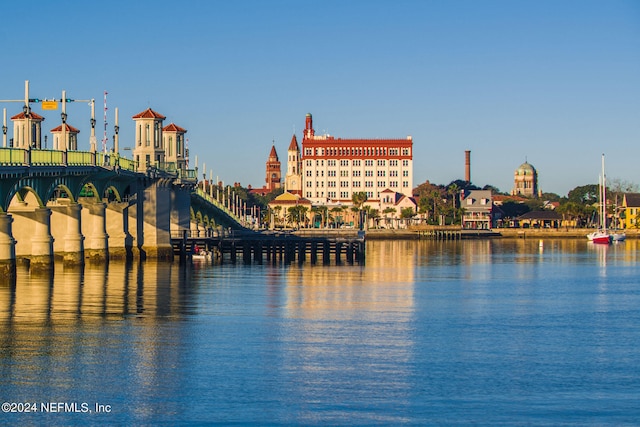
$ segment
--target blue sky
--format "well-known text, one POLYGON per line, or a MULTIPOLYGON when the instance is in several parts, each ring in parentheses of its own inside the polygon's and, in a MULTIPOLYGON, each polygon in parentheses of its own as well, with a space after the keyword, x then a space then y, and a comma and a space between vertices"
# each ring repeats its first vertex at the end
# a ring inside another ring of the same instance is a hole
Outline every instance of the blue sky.
MULTIPOLYGON (((114 107, 119 107, 121 147, 131 146, 134 138, 133 115, 150 107, 188 131, 192 167, 196 158, 223 181, 263 186, 265 161, 274 140, 285 171, 286 151, 294 130, 300 142, 306 113, 313 113, 315 131, 345 138, 403 138, 411 134, 414 142, 414 186, 426 181, 443 185, 464 177, 464 150, 471 150, 471 179, 477 185, 491 184, 506 192, 512 188, 514 170, 526 159, 538 169, 541 189, 563 195, 576 186, 597 183, 602 152, 606 153, 607 177, 640 184, 640 1, 611 0, 403 1, 235 1, 104 1, 32 1, 28 6, 16 1, 3 6, 1 36, 4 62, 0 68, 0 99, 23 99, 25 79, 30 81, 31 97, 60 97, 63 88, 72 99, 96 98, 99 141, 103 133, 103 91, 108 91, 108 134, 111 141, 114 107)), ((89 107, 76 102, 68 107, 69 123, 80 129, 80 150, 89 148, 89 107)), ((45 116, 45 131, 59 125, 59 112, 42 112, 36 104, 33 110, 45 116)), ((2 104, 10 117, 21 110, 20 104, 2 104)))

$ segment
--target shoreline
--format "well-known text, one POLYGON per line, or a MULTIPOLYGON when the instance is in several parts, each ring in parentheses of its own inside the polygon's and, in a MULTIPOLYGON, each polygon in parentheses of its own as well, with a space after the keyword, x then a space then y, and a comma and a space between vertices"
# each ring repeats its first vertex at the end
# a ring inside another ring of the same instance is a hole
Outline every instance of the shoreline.
MULTIPOLYGON (((371 229, 366 231, 366 239, 375 240, 436 240, 433 236, 426 235, 430 232, 437 231, 454 234, 459 233, 458 239, 482 239, 486 238, 495 239, 524 239, 531 238, 535 239, 546 238, 573 239, 586 239, 586 235, 594 230, 586 228, 578 229, 533 229, 509 228, 486 230, 462 230, 458 227, 421 227, 416 228, 396 230, 390 229, 371 229)), ((310 237, 316 236, 331 237, 352 237, 357 235, 357 230, 315 229, 302 229, 292 233, 296 235, 310 237)), ((627 239, 640 239, 640 229, 624 229, 627 239)))

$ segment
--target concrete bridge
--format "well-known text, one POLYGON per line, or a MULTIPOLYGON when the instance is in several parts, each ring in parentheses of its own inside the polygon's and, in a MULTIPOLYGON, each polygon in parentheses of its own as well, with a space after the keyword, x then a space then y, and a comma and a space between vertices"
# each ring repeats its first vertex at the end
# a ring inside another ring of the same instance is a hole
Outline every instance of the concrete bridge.
POLYGON ((197 187, 197 170, 179 169, 169 164, 155 165, 140 173, 135 162, 115 154, 110 155, 94 151, 88 152, 9 148, 0 148, 0 267, 4 273, 14 271, 16 262, 29 262, 32 268, 50 268, 57 257, 68 263, 82 264, 87 258, 95 260, 148 258, 170 259, 174 256, 170 237, 186 230, 193 234, 220 227, 238 229, 243 228, 238 212, 227 208, 212 192, 208 193, 197 187))

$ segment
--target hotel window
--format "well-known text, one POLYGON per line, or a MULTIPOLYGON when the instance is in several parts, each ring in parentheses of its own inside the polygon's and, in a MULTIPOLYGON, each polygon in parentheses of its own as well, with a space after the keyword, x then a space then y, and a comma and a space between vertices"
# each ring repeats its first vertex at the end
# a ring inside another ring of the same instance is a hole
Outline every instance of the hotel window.
POLYGON ((385 166, 386 164, 386 160, 378 160, 377 165, 380 166, 385 166))
POLYGON ((365 181, 365 187, 373 187, 373 181, 365 181))
POLYGON ((307 192, 306 195, 307 198, 311 198, 312 197, 312 193, 311 192, 307 192))
POLYGON ((384 170, 379 170, 377 173, 378 178, 379 177, 383 177, 386 176, 386 171, 384 170))
POLYGON ((377 183, 378 185, 376 186, 381 187, 386 187, 386 182, 384 181, 378 181, 377 183))
POLYGON ((394 188, 398 187, 398 182, 396 181, 391 181, 390 183, 390 187, 394 187, 394 188))
POLYGON ((368 198, 372 198, 373 196, 373 192, 366 192, 368 198))
POLYGON ((365 160, 365 166, 373 166, 373 160, 365 160))
POLYGON ((408 171, 403 171, 403 175, 401 176, 405 177, 408 177, 409 175, 408 171))
POLYGON ((349 166, 349 161, 347 160, 341 160, 340 162, 340 166, 349 166))
POLYGON ((146 126, 146 136, 145 145, 148 146, 150 145, 150 126, 148 123, 146 126))
POLYGON ((306 181, 306 187, 312 187, 312 182, 310 181, 306 181))
POLYGON ((402 151, 402 155, 404 156, 408 156, 409 154, 409 149, 407 148, 403 148, 402 151))
POLYGON ((353 166, 360 166, 360 162, 361 164, 360 160, 353 160, 353 166))
POLYGON ((331 167, 332 166, 336 166, 336 160, 328 160, 327 163, 327 165, 331 167))
POLYGON ((333 198, 337 197, 336 196, 336 192, 328 192, 328 197, 333 198))
POLYGON ((398 161, 396 160, 390 160, 389 163, 390 161, 390 166, 396 166, 398 165, 398 161))
POLYGON ((328 172, 328 176, 331 177, 335 177, 336 175, 336 171, 334 170, 329 170, 328 172))
POLYGON ((365 171, 365 176, 368 177, 372 177, 373 175, 373 171, 369 170, 365 171))
POLYGON ((361 175, 361 171, 357 170, 354 170, 353 172, 353 176, 356 177, 360 177, 361 175))
POLYGON ((307 156, 311 156, 312 154, 312 149, 308 148, 306 148, 305 151, 305 155, 307 156))
POLYGON ((360 187, 360 181, 353 181, 352 186, 355 187, 360 187))
POLYGON ((409 185, 408 181, 403 181, 403 187, 405 188, 409 187, 409 185))
POLYGON ((395 177, 398 176, 398 171, 396 170, 392 170, 391 172, 390 170, 390 175, 391 177, 395 177))
POLYGON ((349 187, 349 182, 347 181, 340 181, 340 186, 343 187, 349 187))
POLYGON ((340 176, 343 177, 348 177, 349 175, 349 171, 347 170, 341 170, 340 172, 340 176))
POLYGON ((409 166, 409 161, 407 160, 403 160, 403 161, 402 165, 406 167, 407 166, 409 166))

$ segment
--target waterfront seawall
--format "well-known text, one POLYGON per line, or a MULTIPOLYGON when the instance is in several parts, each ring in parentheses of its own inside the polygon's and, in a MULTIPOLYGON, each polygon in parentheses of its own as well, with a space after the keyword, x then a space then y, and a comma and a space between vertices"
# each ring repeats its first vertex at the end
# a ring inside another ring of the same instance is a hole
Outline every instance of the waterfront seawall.
MULTIPOLYGON (((586 235, 594 230, 585 228, 577 229, 568 228, 554 229, 544 229, 504 228, 487 230, 485 235, 479 234, 473 230, 460 230, 460 228, 455 228, 456 230, 461 231, 461 238, 528 238, 536 239, 547 238, 575 238, 586 239, 586 235)), ((371 240, 414 240, 425 239, 424 233, 428 230, 423 227, 416 227, 416 228, 393 230, 394 229, 371 229, 366 231, 366 239, 371 240)), ((357 235, 357 230, 343 230, 305 229, 295 232, 295 234, 317 236, 338 236, 345 237, 357 235)), ((635 239, 640 238, 640 229, 629 229, 624 230, 628 239, 635 239)), ((451 231, 455 229, 448 227, 447 230, 451 231)))

